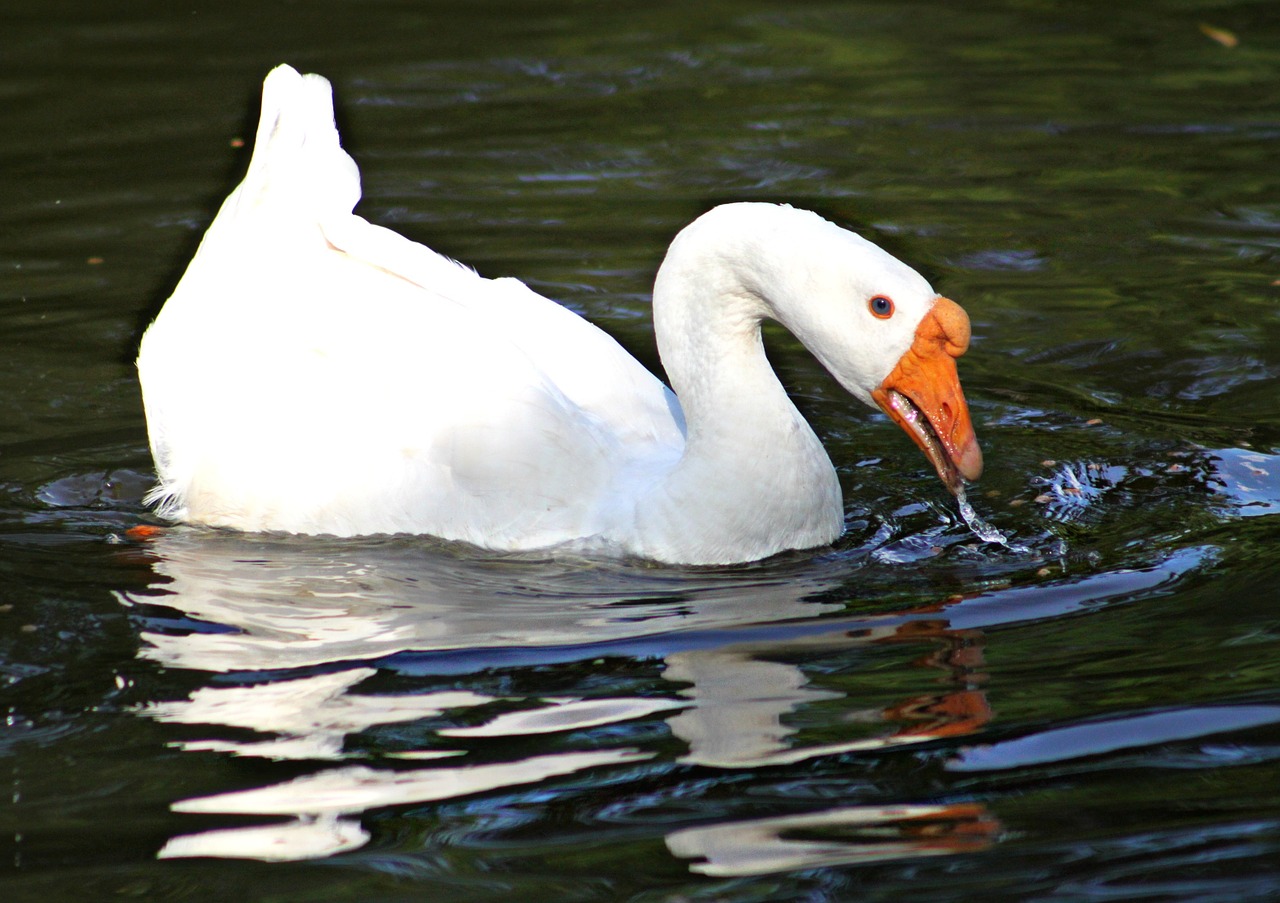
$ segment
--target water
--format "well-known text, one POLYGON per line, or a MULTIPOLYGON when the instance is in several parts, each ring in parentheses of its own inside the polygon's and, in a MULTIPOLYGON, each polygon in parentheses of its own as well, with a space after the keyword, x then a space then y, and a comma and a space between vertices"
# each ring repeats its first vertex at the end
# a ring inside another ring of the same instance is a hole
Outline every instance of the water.
POLYGON ((1008 538, 1002 532, 980 516, 968 499, 966 490, 962 486, 957 488, 956 499, 959 511, 963 520, 974 535, 985 542, 998 544, 1014 552, 1031 553, 1031 549, 1025 546, 1011 544, 1008 538))
POLYGON ((1184 899, 1280 899, 1280 543, 1280 204, 1280 22, 1269 4, 707 3, 689 11, 638 3, 129 4, 127 10, 59 0, 0 12, 0 83, 8 125, 0 139, 0 712, 0 894, 6 900, 204 900, 437 900, 1184 899), (138 340, 245 161, 260 77, 282 60, 335 81, 346 142, 365 170, 364 214, 495 275, 513 274, 593 318, 655 368, 646 299, 652 274, 671 235, 710 203, 778 199, 817 209, 886 244, 969 310, 975 341, 960 367, 988 470, 970 492, 979 516, 1025 551, 981 541, 901 431, 847 397, 783 332, 767 336, 772 359, 826 443, 844 481, 849 529, 834 547, 734 568, 688 569, 548 556, 503 556, 407 537, 344 541, 236 535, 179 528, 136 539, 151 471, 132 361, 138 340), (1236 34, 1234 49, 1208 38, 1202 22, 1236 34))

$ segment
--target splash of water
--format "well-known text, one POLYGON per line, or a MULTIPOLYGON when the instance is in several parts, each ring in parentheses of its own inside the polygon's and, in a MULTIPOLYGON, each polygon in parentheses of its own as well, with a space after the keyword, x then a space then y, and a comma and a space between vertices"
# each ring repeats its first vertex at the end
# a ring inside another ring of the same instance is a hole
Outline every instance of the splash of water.
POLYGON ((958 486, 955 493, 961 515, 968 527, 974 534, 985 542, 999 544, 1014 552, 1028 552, 1028 548, 1020 544, 1011 544, 1009 539, 1003 533, 980 517, 967 498, 963 486, 958 486))

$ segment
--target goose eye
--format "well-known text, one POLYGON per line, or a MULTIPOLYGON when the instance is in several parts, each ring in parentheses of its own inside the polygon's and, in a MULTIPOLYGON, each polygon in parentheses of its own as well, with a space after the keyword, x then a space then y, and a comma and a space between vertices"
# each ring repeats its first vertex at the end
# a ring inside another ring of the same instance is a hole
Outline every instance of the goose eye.
POLYGON ((894 309, 894 302, 889 298, 882 295, 878 295, 871 298, 868 303, 869 311, 876 317, 882 319, 887 319, 892 316, 894 309))

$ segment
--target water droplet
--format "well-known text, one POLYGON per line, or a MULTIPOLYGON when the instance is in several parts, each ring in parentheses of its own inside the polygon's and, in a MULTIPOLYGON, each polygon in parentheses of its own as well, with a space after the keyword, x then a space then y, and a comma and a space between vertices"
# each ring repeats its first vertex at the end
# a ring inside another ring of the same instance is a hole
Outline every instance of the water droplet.
POLYGON ((1021 553, 1026 553, 1030 551, 1027 547, 1020 544, 1012 545, 1003 533, 980 517, 968 500, 963 487, 959 487, 956 492, 960 512, 969 529, 979 538, 986 542, 999 544, 1014 552, 1021 553))

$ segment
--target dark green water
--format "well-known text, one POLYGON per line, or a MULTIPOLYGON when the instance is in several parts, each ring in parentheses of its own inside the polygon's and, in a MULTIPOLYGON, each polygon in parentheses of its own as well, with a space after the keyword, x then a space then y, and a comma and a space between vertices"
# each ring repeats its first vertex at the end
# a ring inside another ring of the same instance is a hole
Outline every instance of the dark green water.
POLYGON ((0 896, 5 900, 413 900, 1280 899, 1280 14, 1273 3, 462 3, 85 3, 55 0, 0 11, 0 759, 0 896), (713 202, 759 198, 812 207, 884 243, 970 311, 976 341, 960 367, 989 469, 973 495, 981 513, 1031 551, 978 546, 918 452, 892 425, 843 394, 784 333, 771 336, 773 359, 823 437, 844 479, 849 532, 835 547, 746 567, 706 570, 485 555, 407 537, 344 542, 173 531, 148 544, 119 540, 125 528, 151 520, 140 501, 152 475, 132 361, 137 341, 246 161, 260 77, 283 60, 334 80, 346 142, 365 172, 364 215, 495 275, 515 275, 599 322, 655 367, 646 293, 667 241, 713 202), (1238 47, 1212 41, 1200 24, 1232 30, 1238 47))

